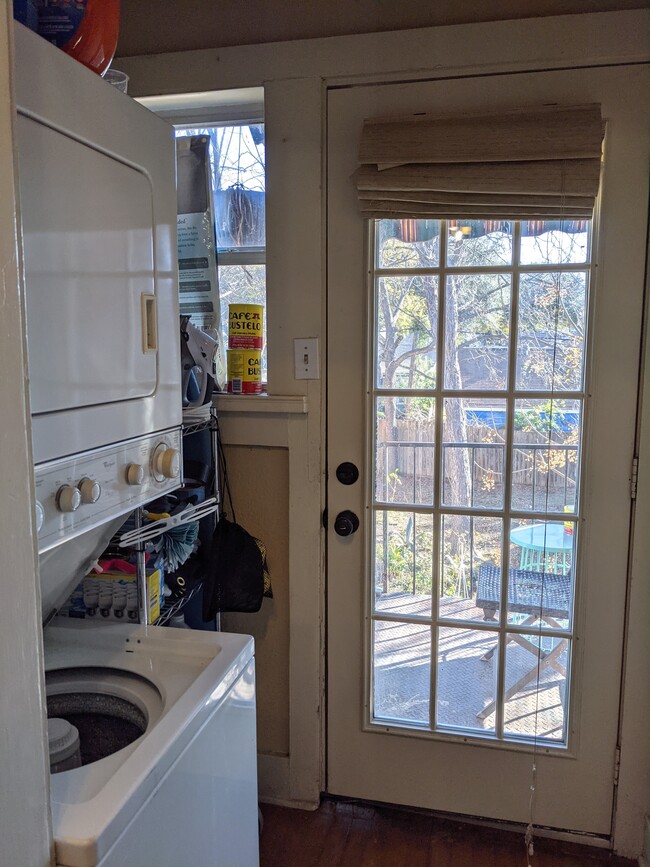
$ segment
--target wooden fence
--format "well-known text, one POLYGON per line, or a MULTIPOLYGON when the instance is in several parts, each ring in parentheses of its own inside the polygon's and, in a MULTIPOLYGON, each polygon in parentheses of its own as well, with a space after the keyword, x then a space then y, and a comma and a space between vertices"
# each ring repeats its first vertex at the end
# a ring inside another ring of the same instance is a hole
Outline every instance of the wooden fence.
MULTIPOLYGON (((537 488, 541 486, 557 492, 574 488, 577 472, 578 446, 574 444, 546 443, 540 441, 540 435, 532 432, 517 432, 513 452, 513 484, 537 488)), ((385 420, 379 420, 377 427, 377 483, 394 473, 401 480, 434 478, 434 444, 423 440, 424 432, 418 422, 399 420, 392 431, 398 436, 388 438, 385 420)), ((467 425, 465 442, 444 444, 443 454, 452 449, 467 453, 474 485, 489 484, 503 477, 505 453, 505 429, 497 429, 481 425, 467 425)))

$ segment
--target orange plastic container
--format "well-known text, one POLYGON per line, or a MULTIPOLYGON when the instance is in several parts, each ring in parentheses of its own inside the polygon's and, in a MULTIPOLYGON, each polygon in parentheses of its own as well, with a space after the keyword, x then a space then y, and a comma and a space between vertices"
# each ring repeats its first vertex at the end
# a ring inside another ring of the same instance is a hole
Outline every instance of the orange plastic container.
POLYGON ((119 32, 120 0, 39 0, 38 7, 38 30, 41 35, 62 49, 72 57, 102 76, 110 65, 116 50, 119 32))

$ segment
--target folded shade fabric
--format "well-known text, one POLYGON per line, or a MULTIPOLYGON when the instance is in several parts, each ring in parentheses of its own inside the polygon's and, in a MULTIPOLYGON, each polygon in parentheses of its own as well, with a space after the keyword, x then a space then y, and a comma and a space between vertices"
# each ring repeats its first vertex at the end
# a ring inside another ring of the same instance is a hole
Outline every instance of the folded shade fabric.
POLYGON ((604 126, 599 105, 580 106, 545 106, 494 114, 431 117, 426 114, 384 119, 367 119, 364 123, 359 152, 360 167, 355 176, 362 216, 373 218, 481 217, 490 218, 584 218, 591 217, 599 185, 604 126))

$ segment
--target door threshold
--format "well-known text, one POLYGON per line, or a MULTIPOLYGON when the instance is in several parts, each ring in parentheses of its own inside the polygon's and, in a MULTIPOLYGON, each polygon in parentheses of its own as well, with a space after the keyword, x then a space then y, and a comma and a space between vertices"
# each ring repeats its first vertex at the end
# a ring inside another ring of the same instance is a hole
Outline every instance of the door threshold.
MULTIPOLYGON (((421 814, 449 823, 477 826, 503 832, 510 835, 515 834, 521 836, 523 847, 526 828, 524 823, 440 811, 376 801, 369 801, 363 799, 324 793, 321 799, 362 806, 421 814)), ((535 825, 534 830, 534 837, 580 846, 579 854, 588 855, 589 849, 604 850, 612 850, 611 838, 607 836, 535 825)), ((633 863, 625 860, 621 858, 621 863, 633 863)))

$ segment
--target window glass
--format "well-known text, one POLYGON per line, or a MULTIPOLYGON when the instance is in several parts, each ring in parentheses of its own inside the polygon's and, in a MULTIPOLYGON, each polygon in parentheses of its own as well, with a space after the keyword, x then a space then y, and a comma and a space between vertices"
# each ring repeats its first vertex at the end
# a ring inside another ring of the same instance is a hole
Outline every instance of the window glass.
POLYGON ((507 266, 512 263, 512 226, 509 222, 480 220, 459 220, 448 221, 447 248, 447 263, 449 267, 507 266))
POLYGON ((177 137, 200 135, 207 135, 211 141, 210 158, 215 204, 215 217, 218 249, 221 251, 246 248, 265 248, 265 157, 264 124, 245 125, 179 129, 176 133, 177 137))
POLYGON ((371 402, 373 413, 371 570, 367 611, 373 626, 371 642, 372 723, 468 737, 468 733, 504 741, 538 738, 551 743, 566 743, 574 602, 580 522, 581 441, 584 410, 591 230, 590 221, 398 220, 375 220, 371 279, 374 292, 374 333, 371 402))
POLYGON ((222 313, 221 329, 227 347, 228 304, 260 304, 264 306, 264 347, 262 357, 262 380, 267 381, 265 226, 265 127, 263 123, 199 127, 175 130, 177 137, 203 135, 210 138, 210 163, 213 191, 220 294, 222 313))
POLYGON ((553 221, 529 221, 521 223, 520 254, 521 265, 553 265, 567 263, 586 263, 588 258, 590 239, 590 222, 585 220, 557 220, 553 221))
POLYGON ((436 386, 436 357, 438 322, 438 276, 425 275, 378 277, 376 288, 378 301, 377 308, 377 351, 376 380, 378 387, 400 389, 405 388, 430 389, 436 386))
POLYGON ((377 221, 376 267, 380 269, 402 269, 435 267, 439 265, 440 247, 440 220, 395 219, 377 221))
POLYGON ((549 270, 522 272, 520 276, 517 337, 516 384, 517 390, 544 391, 575 391, 581 389, 583 380, 587 301, 588 274, 586 270, 549 270))

